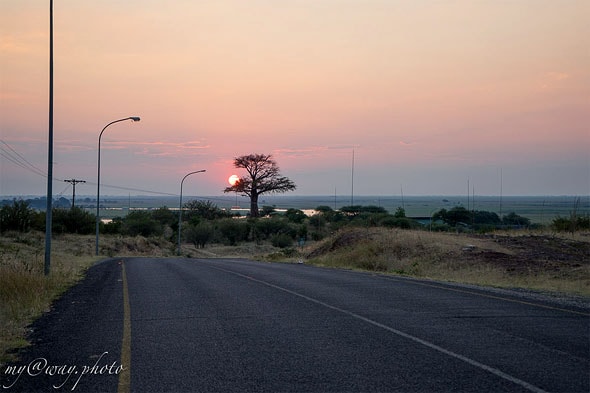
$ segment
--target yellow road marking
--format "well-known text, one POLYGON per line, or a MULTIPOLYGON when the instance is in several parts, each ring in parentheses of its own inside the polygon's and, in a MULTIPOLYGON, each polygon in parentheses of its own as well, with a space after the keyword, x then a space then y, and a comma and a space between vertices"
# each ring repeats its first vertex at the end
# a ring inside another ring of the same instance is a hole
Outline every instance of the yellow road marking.
POLYGON ((123 291, 123 306, 124 310, 123 333, 121 351, 121 364, 123 368, 119 376, 117 393, 128 393, 130 390, 130 376, 131 346, 131 331, 130 310, 128 288, 125 266, 124 261, 121 260, 123 291))

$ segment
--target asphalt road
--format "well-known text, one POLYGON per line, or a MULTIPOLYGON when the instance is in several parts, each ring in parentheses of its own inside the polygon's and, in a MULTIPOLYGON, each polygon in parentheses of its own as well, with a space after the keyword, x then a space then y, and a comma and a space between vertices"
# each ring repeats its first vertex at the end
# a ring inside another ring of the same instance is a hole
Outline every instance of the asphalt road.
POLYGON ((52 311, 33 325, 33 346, 23 352, 19 362, 1 370, 2 391, 159 392, 496 392, 590 392, 590 319, 588 310, 434 282, 290 264, 272 264, 241 260, 127 258, 103 261, 89 270, 87 278, 56 303, 52 311))

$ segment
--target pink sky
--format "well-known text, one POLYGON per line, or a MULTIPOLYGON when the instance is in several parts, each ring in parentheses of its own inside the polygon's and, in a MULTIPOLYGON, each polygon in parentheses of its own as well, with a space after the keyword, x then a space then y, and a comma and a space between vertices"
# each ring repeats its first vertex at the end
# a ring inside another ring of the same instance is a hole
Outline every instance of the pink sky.
MULTIPOLYGON (((54 176, 57 180, 76 178, 95 184, 98 134, 108 122, 127 116, 141 116, 141 123, 119 122, 104 132, 101 148, 101 183, 177 195, 182 177, 190 171, 207 169, 187 182, 187 193, 198 195, 220 195, 230 174, 241 174, 231 166, 233 157, 253 153, 272 154, 286 176, 296 182, 298 195, 350 194, 352 149, 355 153, 354 192, 360 195, 398 195, 402 186, 405 194, 464 195, 468 178, 479 195, 498 195, 502 184, 504 195, 590 195, 589 150, 590 146, 590 2, 583 0, 448 1, 360 0, 233 0, 200 1, 106 0, 100 1, 54 0, 55 69, 54 176)), ((15 164, 6 157, 9 146, 37 168, 47 171, 49 0, 1 0, 0 5, 0 142, 0 195, 46 194, 46 178, 15 164)), ((77 194, 95 195, 95 185, 78 185, 77 194)), ((137 193, 131 191, 103 188, 101 195, 137 193)), ((53 186, 56 195, 69 185, 61 182, 53 186)))

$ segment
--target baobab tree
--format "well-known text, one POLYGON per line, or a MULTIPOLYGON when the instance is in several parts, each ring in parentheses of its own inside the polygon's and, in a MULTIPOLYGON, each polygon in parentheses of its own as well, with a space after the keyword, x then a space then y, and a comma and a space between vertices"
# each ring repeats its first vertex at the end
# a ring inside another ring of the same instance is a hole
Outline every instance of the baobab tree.
POLYGON ((233 192, 240 193, 250 198, 250 217, 259 217, 258 200, 259 196, 266 193, 282 193, 295 190, 296 186, 294 182, 287 178, 281 175, 277 163, 273 160, 271 155, 257 154, 251 154, 238 157, 234 159, 234 167, 240 169, 246 169, 247 175, 241 176, 229 187, 225 188, 224 193, 233 192))

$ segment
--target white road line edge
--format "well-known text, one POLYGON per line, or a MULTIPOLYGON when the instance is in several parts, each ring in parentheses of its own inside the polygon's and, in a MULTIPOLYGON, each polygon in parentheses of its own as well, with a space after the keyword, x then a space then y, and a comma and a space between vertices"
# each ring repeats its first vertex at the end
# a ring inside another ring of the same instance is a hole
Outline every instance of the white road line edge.
POLYGON ((233 271, 217 267, 209 266, 214 269, 235 275, 264 285, 293 295, 322 306, 350 316, 405 338, 423 345, 434 350, 455 358, 481 369, 491 373, 501 378, 521 386, 535 393, 547 393, 546 391, 525 381, 507 374, 496 368, 489 366, 467 357, 441 347, 432 343, 383 324, 347 310, 334 306, 302 294, 256 278, 233 271))

